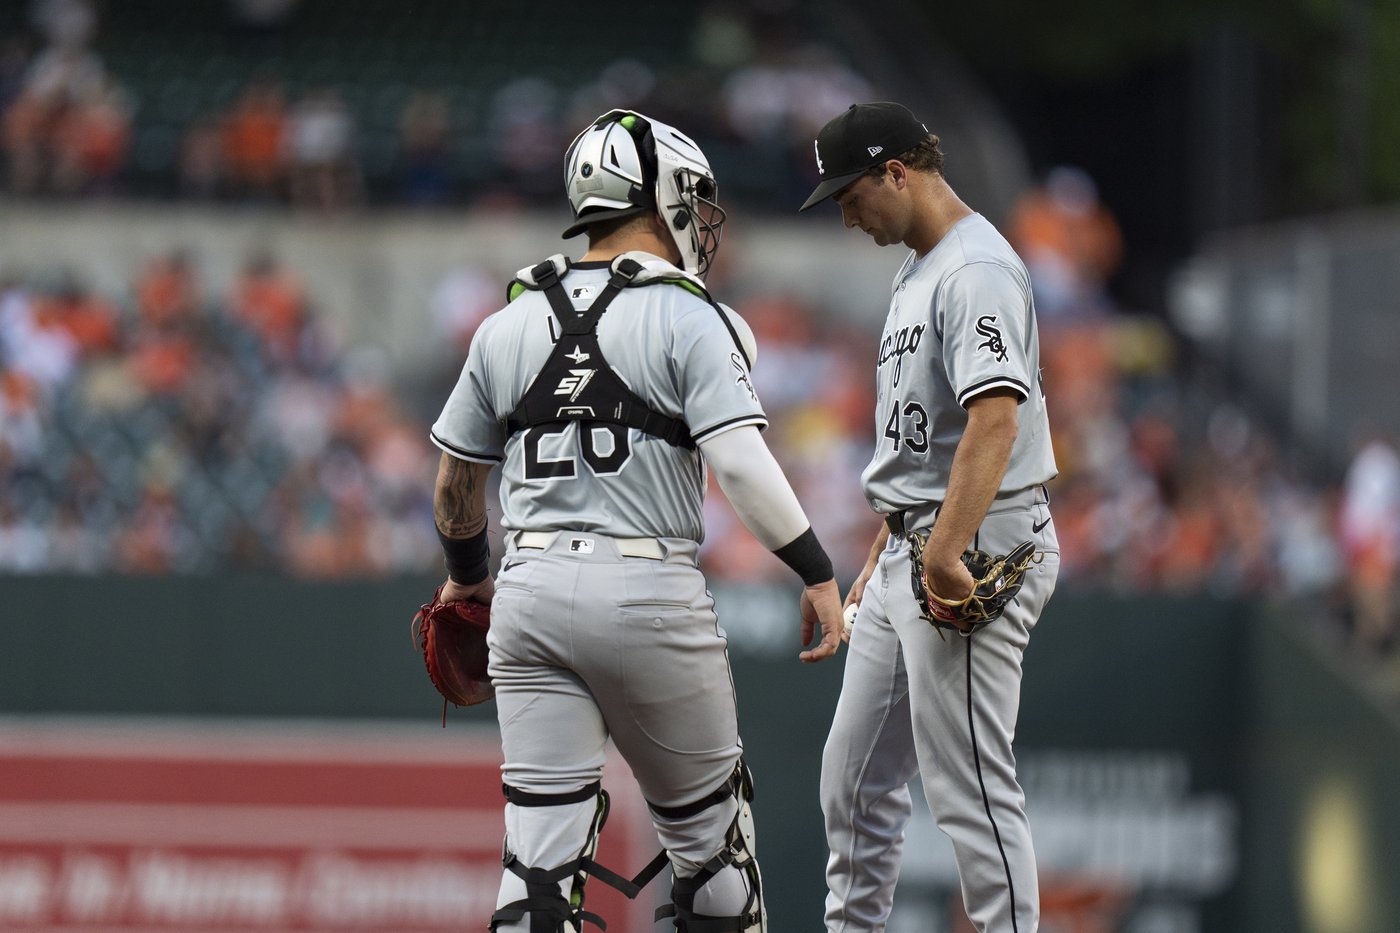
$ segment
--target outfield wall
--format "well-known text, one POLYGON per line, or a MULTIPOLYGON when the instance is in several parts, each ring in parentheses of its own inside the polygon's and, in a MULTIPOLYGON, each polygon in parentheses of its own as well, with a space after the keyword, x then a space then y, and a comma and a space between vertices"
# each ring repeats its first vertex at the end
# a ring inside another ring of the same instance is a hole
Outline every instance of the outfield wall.
MULTIPOLYGON (((1041 865, 1045 920, 1129 933, 1379 933, 1400 928, 1400 811, 1392 793, 1400 765, 1400 729, 1310 646, 1305 630, 1239 602, 1060 594, 1051 603, 1029 648, 1018 748, 1041 865)), ((0 581, 0 809, 63 804, 68 786, 79 799, 109 765, 83 763, 85 746, 136 733, 168 736, 166 759, 187 761, 221 744, 286 747, 265 736, 289 732, 311 745, 338 740, 348 768, 431 757, 468 800, 461 822, 474 847, 490 851, 497 845, 494 706, 449 712, 447 726, 407 634, 412 609, 431 592, 431 580, 320 584, 265 578, 6 578, 0 581), (13 753, 38 736, 63 744, 87 783, 57 772, 22 787, 13 753), (406 742, 403 756, 384 752, 406 742)), ((821 746, 839 685, 841 662, 799 665, 790 592, 746 587, 715 592, 729 631, 746 748, 757 777, 756 817, 775 933, 819 927, 824 852, 816 789, 821 746)), ((33 902, 36 865, 55 886, 85 865, 97 890, 124 890, 161 856, 218 855, 191 837, 211 816, 197 807, 175 853, 120 838, 78 849, 88 860, 65 864, 53 848, 0 825, 0 928, 32 928, 13 912, 33 902)), ((909 829, 908 855, 890 933, 963 933, 950 850, 921 807, 909 829)), ((285 910, 236 929, 367 929, 364 919, 285 913, 304 903, 276 886, 285 910)), ((366 771, 365 797, 342 815, 353 826, 376 826, 402 774, 366 771)), ((371 857, 381 842, 349 840, 355 871, 395 870, 371 857)), ((288 772, 307 798, 258 804, 318 806, 315 777, 288 772)), ((647 846, 618 842, 619 868, 636 871, 647 846)), ((460 856, 462 878, 489 879, 476 849, 460 856)), ((625 813, 637 814, 625 772, 610 781, 625 813)), ((185 912, 176 927, 145 917, 145 930, 204 929, 185 912)), ((190 780, 160 769, 155 785, 185 786, 190 780)), ((299 857, 316 870, 347 863, 316 861, 314 845, 299 857)), ((623 815, 612 833, 632 838, 633 819, 623 815)), ((100 929, 65 914, 63 930, 100 929)), ((449 927, 460 897, 436 914, 449 927)), ((349 779, 326 777, 328 800, 349 779)), ((610 931, 651 929, 628 919, 610 931)))

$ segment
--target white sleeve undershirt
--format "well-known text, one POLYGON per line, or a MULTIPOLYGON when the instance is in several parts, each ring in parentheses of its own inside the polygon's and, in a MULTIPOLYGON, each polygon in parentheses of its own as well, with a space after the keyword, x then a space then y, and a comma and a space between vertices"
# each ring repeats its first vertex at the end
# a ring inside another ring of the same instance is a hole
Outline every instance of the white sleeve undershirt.
POLYGON ((810 523, 780 466, 773 457, 756 426, 747 425, 710 436, 699 442, 699 447, 725 495, 746 527, 768 550, 776 550, 789 544, 805 532, 810 523))

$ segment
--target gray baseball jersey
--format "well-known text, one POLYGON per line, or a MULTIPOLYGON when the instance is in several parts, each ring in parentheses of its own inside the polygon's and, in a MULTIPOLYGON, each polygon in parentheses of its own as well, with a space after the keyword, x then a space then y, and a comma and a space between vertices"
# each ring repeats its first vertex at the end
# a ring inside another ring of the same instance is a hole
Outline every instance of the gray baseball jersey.
POLYGON ((1028 273, 1017 255, 993 225, 977 213, 962 219, 923 258, 911 253, 894 280, 889 312, 880 343, 877 382, 877 433, 874 457, 862 476, 864 491, 876 512, 893 512, 944 500, 954 453, 967 422, 965 404, 981 392, 998 387, 1012 388, 1022 399, 1018 412, 1019 429, 999 492, 1009 493, 1049 481, 1056 472, 1039 372, 1039 346, 1028 273))
MULTIPOLYGON (((604 422, 546 422, 512 432, 506 424, 562 336, 546 293, 530 289, 482 324, 473 341, 466 365, 431 435, 451 455, 480 462, 501 462, 502 526, 511 531, 496 582, 488 641, 507 786, 558 803, 506 804, 507 850, 521 864, 545 871, 577 858, 598 817, 598 801, 577 791, 602 779, 606 744, 611 741, 627 761, 647 802, 662 809, 692 805, 731 780, 742 753, 727 642, 697 563, 706 477, 701 453, 641 431, 604 422), (627 539, 650 539, 651 553, 629 551, 627 539)), ((651 278, 652 284, 624 287, 597 322, 597 349, 626 386, 656 413, 683 421, 697 442, 731 428, 767 423, 748 376, 752 337, 743 322, 687 287, 651 278)), ((733 796, 682 817, 654 809, 653 821, 678 878, 693 877, 722 845, 741 805, 733 796)), ((602 363, 565 337, 559 345, 571 364, 547 396, 567 407, 602 363)), ((695 899, 696 911, 737 915, 747 897, 740 870, 732 865, 695 899)), ((607 263, 572 264, 560 281, 575 309, 591 308, 610 277, 607 263)), ((517 903, 535 892, 506 865, 496 907, 517 903)), ((538 915, 494 923, 499 933, 537 929, 538 915)), ((578 893, 567 876, 557 882, 566 904, 578 893)), ((655 258, 631 253, 646 269, 658 270, 655 258)), ((679 280, 683 273, 663 263, 658 274, 679 280)))
MULTIPOLYGON (((455 456, 481 462, 502 462, 502 527, 511 530, 581 530, 617 537, 671 537, 702 541, 705 468, 699 450, 678 447, 634 429, 573 424, 533 428, 509 436, 504 422, 545 362, 560 329, 544 293, 529 291, 484 321, 474 338, 464 370, 431 432, 434 443, 455 456)), ((749 363, 719 313, 702 297, 676 284, 656 284, 624 288, 598 322, 597 339, 607 361, 627 386, 660 413, 684 421, 697 442, 722 430, 768 423, 749 377, 749 363)), ((576 310, 591 305, 609 278, 607 263, 573 264, 563 282, 576 310)), ((580 357, 577 378, 585 378, 592 361, 580 357)), ((745 329, 741 320, 726 309, 732 325, 745 329)))
POLYGON ((1035 856, 1012 746, 1019 704, 1023 651, 1058 578, 1059 546, 1043 483, 1056 474, 1039 374, 1038 340, 1028 275, 1019 258, 990 223, 974 213, 958 222, 924 257, 910 256, 896 277, 877 363, 877 451, 862 479, 869 502, 878 512, 903 512, 910 528, 928 527, 945 496, 954 455, 967 423, 965 403, 986 390, 1006 386, 1020 395, 1017 436, 1000 490, 971 543, 993 554, 1006 554, 1023 541, 1033 541, 1039 554, 1018 596, 995 622, 969 637, 946 635, 921 618, 915 599, 908 539, 892 533, 865 588, 850 640, 842 689, 823 757, 822 803, 830 852, 825 922, 828 933, 883 931, 892 911, 905 824, 911 814, 910 780, 919 775, 933 816, 954 845, 966 911, 978 932, 1035 933, 1040 915, 1035 856))

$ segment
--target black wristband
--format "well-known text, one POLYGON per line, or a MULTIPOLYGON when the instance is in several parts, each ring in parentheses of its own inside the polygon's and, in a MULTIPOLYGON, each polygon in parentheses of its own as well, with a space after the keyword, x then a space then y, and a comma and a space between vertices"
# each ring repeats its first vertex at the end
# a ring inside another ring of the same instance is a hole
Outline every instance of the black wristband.
POLYGON ((819 542, 810 525, 799 537, 773 552, 781 560, 799 574, 805 585, 809 586, 826 582, 834 578, 833 563, 819 542))
POLYGON ((478 584, 487 577, 490 553, 486 527, 477 534, 466 538, 455 538, 444 535, 439 528, 438 536, 445 555, 445 562, 450 580, 464 586, 478 584))

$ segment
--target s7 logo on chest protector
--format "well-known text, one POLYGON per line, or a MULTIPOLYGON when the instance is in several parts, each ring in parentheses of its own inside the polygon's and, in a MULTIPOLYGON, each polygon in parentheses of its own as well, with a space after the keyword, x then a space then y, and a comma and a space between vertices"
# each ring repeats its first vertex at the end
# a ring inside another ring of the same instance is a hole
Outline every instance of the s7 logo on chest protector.
POLYGON ((568 395, 571 402, 576 400, 585 387, 591 380, 596 371, 595 369, 569 369, 569 375, 562 378, 553 394, 558 395, 568 395))
POLYGON ((984 342, 978 345, 977 349, 987 349, 997 362, 1006 362, 1008 358, 1004 341, 1001 333, 996 324, 998 318, 994 315, 985 315, 979 318, 975 326, 976 331, 979 336, 986 338, 984 342))

